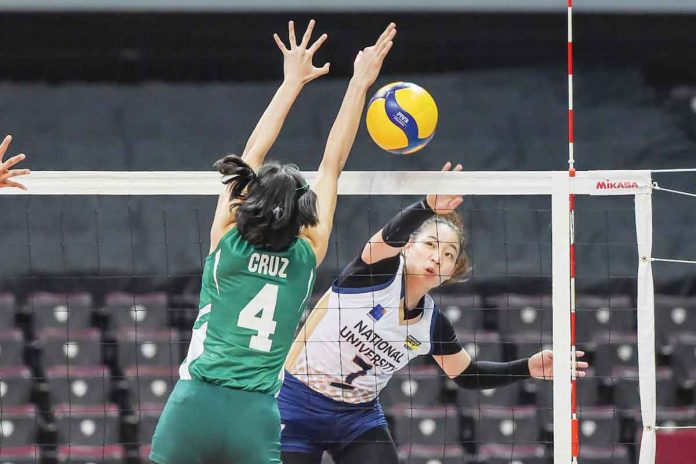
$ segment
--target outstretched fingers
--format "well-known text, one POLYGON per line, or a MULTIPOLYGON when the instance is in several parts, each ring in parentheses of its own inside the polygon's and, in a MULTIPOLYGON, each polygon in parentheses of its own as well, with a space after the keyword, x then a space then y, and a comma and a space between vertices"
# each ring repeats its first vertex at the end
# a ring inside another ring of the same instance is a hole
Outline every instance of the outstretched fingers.
POLYGON ((9 180, 5 180, 7 181, 2 181, 2 186, 4 187, 8 187, 17 188, 23 190, 28 190, 26 186, 18 182, 11 181, 9 180))
POLYGON ((459 163, 452 169, 452 163, 448 160, 443 166, 442 171, 451 171, 449 170, 456 171, 461 171, 463 170, 463 166, 459 163))
POLYGON ((321 68, 317 68, 317 69, 315 74, 317 77, 323 75, 328 74, 330 70, 330 63, 325 63, 321 68))
POLYGON ((13 170, 8 172, 1 175, 0 174, 0 179, 5 180, 14 177, 26 175, 30 174, 32 172, 28 169, 20 169, 16 170, 13 170))
POLYGON ((299 47, 306 48, 309 43, 315 24, 315 20, 311 19, 305 32, 303 36, 302 41, 299 47))
POLYGON ((295 32, 294 21, 290 20, 288 23, 288 33, 290 45, 290 49, 293 49, 297 47, 297 44, 295 32))
POLYGON ((274 33, 273 37, 278 47, 283 54, 285 54, 289 52, 289 50, 285 45, 278 35, 277 33, 274 33))
MULTIPOLYGON (((23 154, 19 154, 9 159, 5 162, 0 164, 0 173, 6 172, 14 166, 25 159, 25 155, 23 154)), ((2 149, 1 145, 0 147, 0 151, 2 149)))
POLYGON ((390 40, 378 51, 380 59, 382 59, 383 60, 391 49, 394 43, 390 40))
POLYGON ((8 147, 12 140, 12 136, 11 135, 7 135, 4 139, 0 145, 0 161, 1 161, 8 147))
POLYGON ((395 23, 391 22, 385 29, 381 35, 380 35, 375 43, 375 47, 383 44, 389 41, 390 40, 389 35, 393 38, 395 31, 396 27, 395 23))
POLYGON ((327 34, 322 34, 310 47, 308 50, 309 53, 314 54, 324 43, 327 40, 328 36, 327 34))

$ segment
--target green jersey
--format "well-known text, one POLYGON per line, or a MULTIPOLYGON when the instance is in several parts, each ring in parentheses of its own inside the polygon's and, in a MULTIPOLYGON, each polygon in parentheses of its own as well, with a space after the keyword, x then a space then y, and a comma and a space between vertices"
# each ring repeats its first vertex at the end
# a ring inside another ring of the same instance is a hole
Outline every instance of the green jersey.
POLYGON ((203 274, 198 317, 195 323, 187 356, 180 368, 180 378, 184 380, 193 378, 221 386, 276 395, 282 384, 283 366, 308 298, 312 291, 315 279, 316 257, 308 242, 298 237, 284 252, 263 251, 250 244, 235 227, 223 237, 214 252, 206 258, 203 274))

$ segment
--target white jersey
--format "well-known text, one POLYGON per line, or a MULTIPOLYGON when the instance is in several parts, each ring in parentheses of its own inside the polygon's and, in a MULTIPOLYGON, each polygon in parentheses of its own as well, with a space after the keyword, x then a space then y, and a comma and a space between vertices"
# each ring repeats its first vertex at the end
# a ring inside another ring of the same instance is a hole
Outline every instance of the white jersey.
POLYGON ((286 362, 288 372, 314 390, 334 400, 349 403, 364 403, 375 399, 394 374, 417 356, 429 354, 431 350, 431 335, 436 315, 433 299, 429 295, 425 296, 422 317, 406 322, 402 295, 404 262, 401 258, 398 270, 392 280, 384 284, 368 288, 341 288, 334 286, 322 297, 300 331, 286 362))

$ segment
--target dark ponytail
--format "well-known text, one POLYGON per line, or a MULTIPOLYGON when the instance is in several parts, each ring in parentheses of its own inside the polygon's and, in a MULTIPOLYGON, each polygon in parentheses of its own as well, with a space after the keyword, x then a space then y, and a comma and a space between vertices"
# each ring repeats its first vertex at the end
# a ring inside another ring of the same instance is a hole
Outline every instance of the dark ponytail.
POLYGON ((251 167, 237 155, 226 155, 225 157, 215 162, 213 166, 216 169, 224 176, 223 183, 230 186, 231 201, 243 199, 245 190, 252 190, 254 186, 258 183, 258 177, 251 167))
POLYGON ((292 244, 302 227, 315 226, 318 222, 316 194, 311 190, 297 167, 289 164, 271 163, 264 164, 257 173, 237 155, 228 155, 214 164, 215 168, 226 177, 224 183, 230 185, 231 203, 240 233, 251 243, 259 248, 275 251, 282 251, 292 244))

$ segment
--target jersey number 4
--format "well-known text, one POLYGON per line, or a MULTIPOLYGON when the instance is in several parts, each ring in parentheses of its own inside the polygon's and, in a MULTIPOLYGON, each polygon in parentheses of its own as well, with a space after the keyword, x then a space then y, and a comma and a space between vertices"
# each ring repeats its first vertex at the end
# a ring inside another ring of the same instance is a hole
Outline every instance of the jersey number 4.
POLYGON ((273 284, 265 284, 261 291, 239 312, 238 326, 252 330, 257 331, 257 335, 252 335, 249 343, 249 347, 256 350, 264 352, 270 352, 272 343, 270 336, 275 332, 277 323, 273 319, 276 307, 278 292, 278 286, 273 284))

